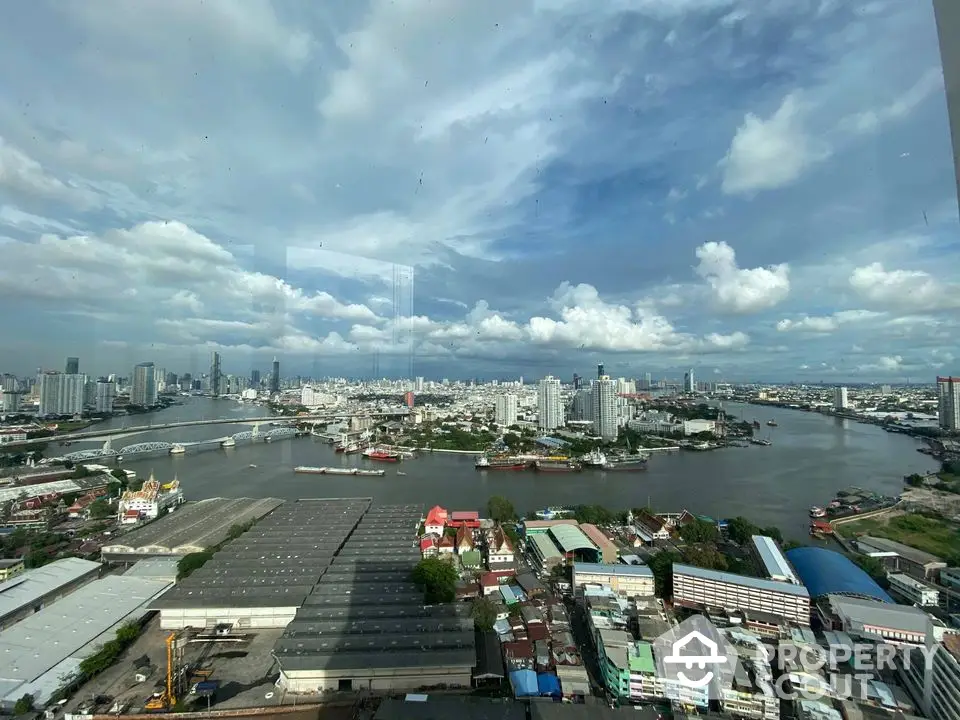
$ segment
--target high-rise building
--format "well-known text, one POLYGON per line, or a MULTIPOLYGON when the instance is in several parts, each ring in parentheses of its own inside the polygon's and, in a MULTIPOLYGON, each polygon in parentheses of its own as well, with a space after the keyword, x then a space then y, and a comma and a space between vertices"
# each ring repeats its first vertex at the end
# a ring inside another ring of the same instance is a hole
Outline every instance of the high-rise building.
POLYGON ((582 386, 582 379, 577 373, 573 373, 573 387, 574 391, 580 390, 582 386))
POLYGON ((603 363, 599 363, 597 367, 597 379, 603 378, 605 374, 604 365, 603 363))
POLYGON ((422 393, 424 389, 424 377, 420 376, 415 378, 414 389, 416 393, 422 393))
POLYGON ((157 403, 156 369, 153 362, 145 362, 139 364, 134 368, 129 401, 132 406, 150 407, 157 403))
POLYGON ((511 426, 517 423, 517 396, 513 394, 506 394, 497 397, 495 401, 495 421, 497 425, 504 426, 511 426))
POLYGON ((538 392, 539 427, 544 430, 551 430, 564 426, 564 414, 561 396, 560 380, 552 376, 547 376, 540 381, 538 392))
POLYGON ((20 393, 15 390, 2 390, 2 404, 0 407, 4 413, 9 413, 18 412, 20 405, 20 393))
POLYGON ((648 372, 644 374, 643 385, 643 390, 649 390, 653 388, 652 373, 648 372))
POLYGON ((692 368, 684 375, 684 383, 683 388, 685 393, 696 393, 696 383, 694 371, 692 368))
POLYGON ((593 407, 593 432, 604 440, 616 440, 618 432, 617 403, 615 388, 615 382, 608 376, 602 376, 594 383, 592 391, 593 407))
POLYGON ((848 389, 845 387, 838 387, 834 389, 834 409, 837 411, 842 411, 849 408, 848 389))
POLYGON ((71 415, 81 413, 83 409, 86 376, 78 374, 70 374, 51 372, 42 373, 40 380, 39 416, 53 415, 71 415))
POLYGON ((261 381, 261 375, 260 370, 256 369, 251 371, 250 380, 250 387, 257 389, 259 388, 261 381))
POLYGON ((65 365, 65 374, 79 374, 79 358, 75 357, 67 357, 65 365))
POLYGON ((408 409, 412 409, 415 404, 415 393, 412 391, 407 391, 404 395, 404 403, 408 409))
POLYGON ((270 382, 270 393, 278 393, 280 389, 280 364, 278 359, 275 356, 272 363, 272 372, 270 382))
POLYGON ((937 377, 939 424, 940 428, 952 431, 960 430, 960 377, 937 377))
POLYGON ((572 420, 589 421, 593 420, 593 400, 592 389, 582 387, 575 392, 571 405, 572 420))
POLYGON ((96 392, 94 406, 97 413, 109 413, 113 412, 116 395, 116 383, 108 380, 105 378, 100 378, 96 384, 96 392))
POLYGON ((215 398, 221 394, 221 357, 219 352, 211 351, 210 376, 210 387, 211 393, 215 398))

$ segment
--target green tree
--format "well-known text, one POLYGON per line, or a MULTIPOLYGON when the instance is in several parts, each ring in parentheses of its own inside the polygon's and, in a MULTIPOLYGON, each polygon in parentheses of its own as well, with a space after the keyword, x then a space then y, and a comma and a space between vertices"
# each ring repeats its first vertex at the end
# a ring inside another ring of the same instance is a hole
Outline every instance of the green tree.
POLYGON ((201 567, 212 557, 213 553, 209 551, 201 551, 203 552, 191 553, 183 556, 178 562, 177 566, 178 572, 177 579, 180 580, 188 576, 194 571, 201 567))
POLYGON ((716 526, 713 523, 697 519, 695 522, 682 526, 679 531, 679 535, 685 542, 692 543, 713 543, 717 541, 719 533, 716 526))
POLYGON ((510 522, 516 519, 517 515, 513 504, 507 499, 501 496, 493 496, 488 499, 487 508, 490 518, 499 523, 510 522))
POLYGON ((34 696, 30 694, 25 694, 17 700, 14 706, 14 715, 23 715, 33 711, 34 696))
POLYGON ((88 509, 90 514, 90 517, 94 519, 103 519, 113 514, 113 510, 107 501, 103 499, 97 499, 91 503, 88 509))
POLYGON ((684 550, 684 559, 691 565, 705 569, 718 570, 728 570, 728 564, 726 558, 715 546, 708 544, 701 544, 689 546, 684 550))
POLYGON ((474 619, 476 628, 485 632, 493 629, 495 623, 497 618, 497 609, 489 598, 483 596, 474 600, 471 607, 471 615, 474 619))
POLYGON ((452 602, 455 598, 456 585, 458 577, 456 571, 451 563, 439 558, 425 558, 418 563, 413 572, 412 578, 417 587, 424 592, 425 603, 429 605, 441 603, 452 602))
POLYGON ((522 446, 522 440, 520 436, 514 433, 505 433, 502 439, 505 445, 512 450, 516 450, 522 446))
POLYGON ((783 543, 783 537, 782 533, 778 527, 774 526, 768 526, 760 529, 759 534, 767 536, 773 539, 777 542, 781 544, 783 543))
POLYGON ((125 484, 128 478, 124 470, 117 468, 114 469, 109 472, 113 477, 125 484))
POLYGON ((727 532, 731 540, 741 545, 749 542, 752 535, 757 534, 758 527, 742 516, 738 516, 728 521, 727 532))
POLYGON ((647 564, 653 573, 655 582, 655 591, 657 596, 663 598, 668 598, 672 596, 672 564, 682 560, 679 554, 669 551, 662 551, 651 557, 647 564))

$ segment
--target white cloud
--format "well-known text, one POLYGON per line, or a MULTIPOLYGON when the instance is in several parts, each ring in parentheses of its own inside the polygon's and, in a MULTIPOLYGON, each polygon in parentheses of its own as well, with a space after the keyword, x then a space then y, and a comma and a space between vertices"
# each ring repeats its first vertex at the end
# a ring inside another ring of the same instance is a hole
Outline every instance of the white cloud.
POLYGON ((27 198, 57 200, 82 208, 94 207, 100 203, 94 194, 86 190, 65 183, 49 173, 36 161, 0 137, 0 188, 5 188, 10 192, 27 198))
POLYGON ((876 262, 866 266, 855 268, 849 278, 849 284, 854 291, 867 301, 879 306, 903 312, 921 312, 960 308, 960 285, 951 283, 941 283, 928 273, 920 270, 886 270, 881 263, 876 262))
POLYGON ((696 252, 699 263, 695 269, 696 273, 707 281, 712 289, 713 299, 721 309, 735 313, 750 313, 772 308, 788 297, 790 290, 789 268, 786 263, 764 268, 741 269, 737 266, 735 252, 726 242, 710 242, 700 245, 696 252))
POLYGON ((827 159, 831 153, 830 148, 821 141, 811 136, 805 129, 803 116, 805 109, 798 95, 790 94, 784 98, 778 110, 766 120, 749 112, 732 140, 729 150, 720 164, 723 172, 722 188, 724 193, 733 195, 746 194, 783 187, 795 181, 808 168, 827 159))
POLYGON ((777 330, 781 332, 796 331, 803 331, 815 333, 830 333, 838 329, 841 325, 860 322, 876 318, 882 317, 883 313, 864 310, 848 310, 836 312, 828 316, 803 316, 797 319, 782 319, 777 324, 777 330))
POLYGON ((843 126, 855 132, 862 133, 875 132, 885 123, 901 120, 912 112, 933 93, 942 92, 944 87, 943 80, 943 73, 941 68, 931 68, 920 77, 915 84, 889 104, 876 109, 860 112, 842 121, 843 126))

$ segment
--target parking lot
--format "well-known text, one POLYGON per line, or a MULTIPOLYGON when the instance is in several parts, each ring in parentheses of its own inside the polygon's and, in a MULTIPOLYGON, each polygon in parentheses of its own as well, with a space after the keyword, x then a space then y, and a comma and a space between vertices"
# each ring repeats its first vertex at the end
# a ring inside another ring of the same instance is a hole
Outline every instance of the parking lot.
MULTIPOLYGON (((182 649, 182 665, 190 667, 201 666, 211 670, 209 679, 219 682, 217 693, 211 700, 211 707, 225 708, 269 705, 278 701, 275 695, 268 699, 266 695, 272 690, 277 673, 271 653, 281 630, 264 630, 244 635, 243 642, 232 642, 228 637, 216 642, 199 642, 185 637, 179 642, 182 649)), ((123 712, 130 713, 141 712, 145 701, 166 678, 166 642, 169 632, 160 629, 158 616, 148 624, 141 635, 115 664, 83 686, 64 707, 65 712, 76 712, 81 709, 105 713, 118 701, 125 706, 123 712), (146 679, 137 682, 137 664, 142 664, 145 657, 153 669, 146 679)), ((188 694, 181 700, 196 701, 205 710, 206 701, 188 694)))

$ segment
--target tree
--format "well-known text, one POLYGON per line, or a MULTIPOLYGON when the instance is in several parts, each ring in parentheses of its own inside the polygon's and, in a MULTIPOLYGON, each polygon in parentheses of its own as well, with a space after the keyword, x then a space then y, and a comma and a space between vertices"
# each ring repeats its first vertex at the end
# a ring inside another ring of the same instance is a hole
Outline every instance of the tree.
POLYGON ((419 589, 424 592, 424 602, 429 605, 454 601, 458 575, 452 564, 439 558, 425 558, 418 563, 413 572, 412 579, 419 589))
POLYGON ((677 553, 666 551, 662 551, 651 557, 647 564, 653 573, 655 582, 655 591, 657 596, 663 598, 668 598, 672 596, 672 566, 674 562, 680 562, 681 558, 677 553))
POLYGON ((213 553, 206 551, 185 555, 178 561, 177 567, 178 571, 177 578, 179 581, 201 567, 212 557, 213 553))
POLYGON ((759 534, 767 536, 773 539, 777 542, 781 544, 783 543, 783 537, 782 533, 778 527, 774 526, 768 526, 760 529, 759 534))
POLYGON ((695 522, 684 525, 680 528, 679 535, 685 542, 692 543, 711 543, 716 542, 719 534, 717 528, 713 523, 697 519, 695 522))
POLYGON ((728 570, 728 564, 726 558, 715 546, 708 544, 687 546, 684 552, 685 560, 691 565, 705 569, 718 570, 728 570))
POLYGON ((34 697, 30 694, 26 694, 17 700, 14 706, 14 715, 21 715, 29 713, 33 710, 34 697))
POLYGON ((518 449, 522 444, 522 439, 517 434, 513 433, 507 433, 503 435, 503 442, 509 449, 514 450, 518 449))
POLYGON ((90 517, 94 519, 102 519, 108 517, 113 514, 113 510, 107 501, 103 499, 97 499, 91 503, 88 509, 90 514, 90 517))
POLYGON ((124 470, 117 468, 114 469, 109 472, 112 476, 123 483, 127 483, 126 482, 128 478, 124 470))
POLYGON ((482 596, 473 601, 471 609, 471 615, 474 619, 476 628, 481 631, 487 631, 492 630, 497 618, 497 609, 489 598, 482 596))
POLYGON ((738 516, 728 521, 727 532, 731 540, 741 545, 749 542, 752 535, 757 534, 758 529, 755 525, 745 518, 738 516))
POLYGON ((501 496, 492 496, 488 501, 487 507, 490 518, 499 523, 508 522, 515 520, 517 516, 513 505, 509 500, 501 496))

